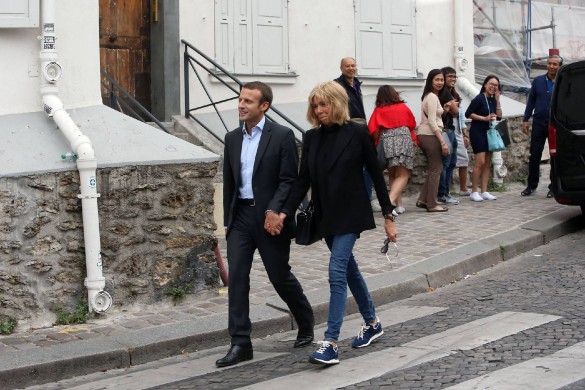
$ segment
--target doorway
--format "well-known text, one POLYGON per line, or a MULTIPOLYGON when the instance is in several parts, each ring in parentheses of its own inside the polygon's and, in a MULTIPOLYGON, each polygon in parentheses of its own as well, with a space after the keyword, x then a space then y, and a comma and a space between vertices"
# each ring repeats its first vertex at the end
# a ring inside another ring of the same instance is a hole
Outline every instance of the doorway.
MULTIPOLYGON (((144 107, 151 111, 151 65, 150 0, 99 0, 99 29, 100 51, 100 68, 107 73, 144 107)), ((110 105, 110 97, 106 89, 102 86, 102 100, 105 105, 110 105)), ((107 82, 102 76, 102 81, 107 82)))

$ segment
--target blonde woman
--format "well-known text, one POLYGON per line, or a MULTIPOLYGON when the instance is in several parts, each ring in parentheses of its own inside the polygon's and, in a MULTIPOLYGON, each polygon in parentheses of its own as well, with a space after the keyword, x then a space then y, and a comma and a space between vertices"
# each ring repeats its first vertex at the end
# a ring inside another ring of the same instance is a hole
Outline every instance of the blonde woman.
POLYGON ((396 230, 393 211, 395 207, 391 204, 382 172, 377 160, 375 148, 366 125, 349 121, 347 94, 337 82, 331 81, 317 85, 311 92, 308 101, 307 119, 315 127, 304 134, 299 175, 283 208, 282 219, 293 214, 309 190, 319 219, 320 233, 331 252, 329 267, 330 300, 327 329, 317 351, 310 356, 309 362, 327 365, 339 363, 337 344, 347 301, 347 287, 351 290, 365 323, 351 345, 355 348, 365 347, 384 333, 377 317, 371 297, 353 254, 353 247, 361 232, 376 227, 363 178, 363 166, 371 175, 379 202, 383 211, 385 232, 389 241, 396 241, 396 230))

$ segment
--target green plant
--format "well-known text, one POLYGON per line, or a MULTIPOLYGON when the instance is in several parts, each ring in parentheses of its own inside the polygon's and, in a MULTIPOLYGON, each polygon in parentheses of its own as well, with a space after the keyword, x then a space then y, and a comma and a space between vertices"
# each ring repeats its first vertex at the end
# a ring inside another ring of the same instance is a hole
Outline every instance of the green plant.
POLYGON ((527 185, 528 181, 528 180, 527 176, 522 176, 518 177, 513 181, 521 183, 525 185, 527 185))
POLYGON ((71 312, 66 310, 61 307, 57 307, 55 310, 57 318, 55 324, 58 325, 63 325, 85 323, 91 316, 89 312, 87 303, 84 299, 77 304, 75 310, 71 312))
POLYGON ((487 188, 488 192, 504 192, 508 190, 508 186, 506 184, 502 184, 494 183, 492 179, 490 179, 488 183, 488 187, 487 188))
POLYGON ((18 322, 16 318, 12 317, 7 317, 5 318, 0 318, 0 334, 6 334, 4 335, 12 334, 18 322))
POLYGON ((192 286, 190 284, 186 284, 184 285, 171 287, 170 289, 163 292, 165 295, 172 296, 173 300, 175 303, 182 299, 187 295, 190 290, 192 286))

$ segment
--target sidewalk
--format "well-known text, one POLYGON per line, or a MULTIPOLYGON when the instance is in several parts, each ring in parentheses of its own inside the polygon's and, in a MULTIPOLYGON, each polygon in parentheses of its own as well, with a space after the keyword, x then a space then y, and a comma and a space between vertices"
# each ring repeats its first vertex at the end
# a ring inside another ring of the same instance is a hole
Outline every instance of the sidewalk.
MULTIPOLYGON (((376 215, 377 229, 362 233, 354 252, 377 306, 386 303, 429 291, 467 276, 562 236, 585 227, 580 208, 563 206, 546 197, 546 186, 542 184, 535 196, 520 197, 523 186, 512 183, 506 193, 496 193, 498 201, 475 203, 464 197, 446 213, 429 213, 414 206, 416 198, 404 198, 406 213, 397 218, 399 255, 394 258, 393 247, 389 249, 390 263, 380 251, 384 238, 381 215, 376 215)), ((102 370, 127 367, 182 353, 230 344, 227 329, 227 288, 220 288, 187 297, 177 305, 153 305, 125 311, 113 309, 107 314, 80 325, 60 326, 7 336, 0 336, 0 389, 11 389, 49 382, 102 370)), ((291 263, 293 271, 301 283, 315 311, 317 323, 326 322, 329 297, 327 275, 329 253, 324 243, 320 242, 308 247, 291 246, 291 263)), ((293 322, 284 304, 276 294, 268 279, 258 256, 251 273, 251 313, 254 338, 293 329, 293 322)), ((347 311, 354 314, 357 309, 351 298, 347 311)), ((220 240, 220 247, 225 260, 225 241, 220 240)))

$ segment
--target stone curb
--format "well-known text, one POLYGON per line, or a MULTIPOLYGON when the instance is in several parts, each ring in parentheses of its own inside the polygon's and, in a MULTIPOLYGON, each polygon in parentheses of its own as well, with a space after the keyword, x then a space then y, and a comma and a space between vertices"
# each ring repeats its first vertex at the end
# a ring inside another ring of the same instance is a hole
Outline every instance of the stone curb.
MULTIPOLYGON (((0 389, 11 389, 56 381, 93 372, 128 367, 188 352, 229 344, 229 336, 224 324, 228 321, 226 313, 200 319, 129 332, 115 336, 80 341, 48 347, 20 351, 0 356, 0 389)), ((525 224, 518 228, 504 232, 429 258, 400 270, 383 273, 366 279, 374 302, 378 306, 409 297, 442 286, 506 260, 585 227, 585 220, 579 208, 564 208, 525 224)), ((278 299, 263 306, 253 306, 250 313, 255 338, 293 329, 295 325, 284 302, 278 299)), ((315 312, 316 323, 322 323, 327 321, 329 295, 328 288, 306 294, 315 312)), ((347 315, 359 312, 352 296, 348 298, 347 315)))
MULTIPOLYGON (((208 317, 167 325, 127 332, 114 336, 79 341, 42 348, 20 351, 0 356, 0 389, 13 389, 57 381, 75 376, 84 375, 100 371, 123 368, 198 350, 229 344, 230 338, 226 328, 227 314, 218 314, 208 317)), ((250 312, 256 338, 292 329, 291 315, 262 304, 250 312)))

